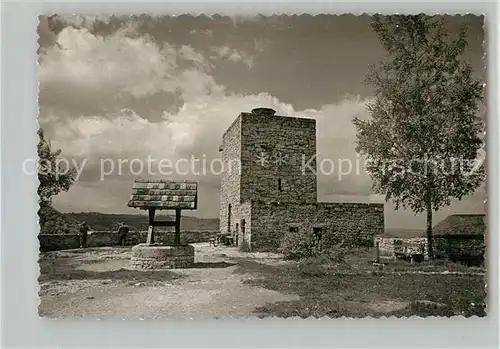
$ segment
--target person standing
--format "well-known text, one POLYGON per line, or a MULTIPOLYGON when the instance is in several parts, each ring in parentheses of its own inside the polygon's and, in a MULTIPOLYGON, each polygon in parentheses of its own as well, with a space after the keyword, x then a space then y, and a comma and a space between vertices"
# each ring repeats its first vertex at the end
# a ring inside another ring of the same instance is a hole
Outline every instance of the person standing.
POLYGON ((119 243, 121 246, 125 246, 126 239, 130 229, 129 228, 128 226, 123 223, 121 223, 119 228, 118 231, 119 239, 119 243))
POLYGON ((80 248, 86 248, 87 246, 87 239, 90 228, 88 226, 86 222, 83 222, 80 226, 79 232, 80 244, 80 248))

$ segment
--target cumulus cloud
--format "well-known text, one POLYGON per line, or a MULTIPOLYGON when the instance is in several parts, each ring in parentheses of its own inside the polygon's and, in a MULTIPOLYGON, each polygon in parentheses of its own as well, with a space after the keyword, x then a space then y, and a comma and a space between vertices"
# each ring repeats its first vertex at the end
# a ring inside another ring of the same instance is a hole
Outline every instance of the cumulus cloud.
POLYGON ((241 15, 231 14, 233 15, 229 15, 229 17, 235 27, 238 27, 238 25, 247 22, 255 22, 261 20, 268 17, 266 17, 260 14, 256 16, 254 15, 241 15))
POLYGON ((93 30, 94 24, 98 21, 104 23, 108 23, 112 16, 107 16, 85 15, 57 15, 57 19, 69 26, 76 28, 85 28, 89 30, 93 30))
POLYGON ((243 62, 248 68, 252 68, 254 61, 254 57, 244 52, 241 52, 235 49, 224 46, 215 46, 210 49, 217 55, 211 57, 214 59, 226 59, 233 62, 243 62))
MULTIPOLYGON (((118 101, 129 96, 140 99, 159 92, 178 93, 183 102, 177 112, 164 107, 159 121, 152 121, 130 108, 111 109, 103 114, 92 114, 62 115, 59 107, 47 107, 41 123, 50 125, 52 141, 55 147, 62 148, 67 157, 87 159, 87 171, 98 171, 101 159, 167 159, 174 162, 193 155, 199 158, 205 157, 209 160, 217 157, 222 134, 241 111, 249 111, 258 105, 275 109, 279 115, 311 117, 318 120, 318 152, 320 157, 355 159, 352 141, 355 130, 351 122, 352 118, 365 112, 364 101, 352 97, 336 105, 326 105, 317 110, 296 111, 292 104, 285 103, 267 93, 244 95, 228 93, 208 72, 210 67, 202 54, 189 45, 176 47, 165 42, 162 48, 145 37, 130 38, 124 29, 106 37, 93 34, 87 29, 69 26, 62 30, 57 37, 60 47, 52 46, 42 57, 39 74, 40 86, 47 93, 58 91, 57 103, 70 103, 71 99, 82 100, 82 96, 89 96, 88 101, 97 96, 106 96, 106 103, 119 105, 118 101)), ((368 179, 362 176, 347 176, 341 179, 334 175, 319 178, 322 194, 346 194, 341 190, 347 182, 351 193, 369 194, 368 179)), ((227 47, 211 48, 218 56, 235 62, 245 60, 241 52, 227 47)), ((219 177, 210 174, 201 180, 211 187, 219 185, 219 177)), ((98 178, 98 173, 84 175, 91 180, 98 178)))
POLYGON ((157 159, 168 158, 174 161, 184 154, 207 152, 216 155, 222 132, 241 110, 249 110, 256 105, 268 105, 287 112, 291 107, 281 104, 278 100, 267 94, 251 96, 228 95, 224 87, 216 83, 213 77, 207 73, 207 63, 202 54, 187 45, 176 47, 165 43, 162 48, 145 38, 129 38, 123 29, 106 37, 93 34, 86 28, 77 29, 70 26, 62 30, 57 37, 61 47, 53 46, 41 56, 39 74, 40 86, 42 95, 40 124, 50 129, 49 134, 55 147, 61 148, 67 157, 86 158, 89 162, 88 166, 98 163, 99 159, 137 158, 142 159, 151 156, 157 159), (159 92, 176 93, 182 101, 180 109, 174 112, 166 104, 159 114, 160 121, 152 121, 130 108, 118 108, 126 97, 142 99, 159 92), (89 113, 93 105, 102 100, 107 106, 104 113, 89 113))
POLYGON ((212 38, 214 34, 213 35, 213 30, 209 29, 195 30, 197 29, 191 29, 189 33, 193 35, 200 34, 210 38, 212 38))
POLYGON ((254 39, 254 49, 255 51, 260 53, 264 51, 265 47, 267 44, 266 40, 262 39, 254 39))
POLYGON ((371 180, 363 167, 363 159, 359 157, 355 150, 356 130, 352 120, 356 117, 363 119, 370 117, 365 106, 368 100, 364 100, 356 96, 349 96, 337 104, 324 105, 319 110, 305 110, 300 114, 317 119, 317 145, 319 174, 318 179, 321 190, 320 195, 327 197, 338 195, 356 195, 366 196, 371 194, 371 180))
MULTIPOLYGON (((154 43, 145 38, 134 39, 127 37, 123 31, 118 31, 112 36, 107 37, 97 36, 91 33, 86 29, 76 29, 72 27, 67 27, 58 34, 59 47, 54 45, 42 56, 38 77, 42 87, 56 84, 70 86, 77 86, 88 91, 105 91, 115 94, 129 93, 135 96, 141 96, 154 93, 160 90, 174 91, 177 87, 174 78, 177 66, 175 49, 167 46, 161 52, 154 43)), ((77 98, 73 93, 67 93, 77 98)))
POLYGON ((39 16, 39 25, 37 31, 39 36, 38 41, 39 46, 40 44, 40 52, 43 53, 46 47, 49 47, 55 44, 57 40, 56 34, 51 30, 50 25, 49 18, 46 16, 39 16))
POLYGON ((128 33, 131 27, 125 26, 114 33, 105 37, 91 33, 88 29, 68 26, 61 31, 56 38, 59 45, 51 45, 40 56, 40 63, 38 77, 40 84, 40 100, 43 117, 49 108, 75 116, 81 115, 106 114, 113 111, 117 104, 123 106, 131 99, 139 100, 153 97, 159 94, 170 94, 186 100, 201 93, 219 93, 224 89, 216 85, 213 78, 205 73, 210 69, 210 64, 201 54, 188 45, 177 46, 164 43, 161 48, 147 37, 130 37, 128 33))
POLYGON ((178 52, 181 58, 195 63, 196 67, 204 69, 208 69, 212 67, 210 63, 206 61, 204 57, 201 53, 197 52, 189 45, 182 45, 178 50, 178 52))
POLYGON ((67 156, 72 156, 92 159, 107 158, 134 158, 145 159, 149 156, 155 159, 167 158, 174 161, 180 158, 195 155, 199 157, 206 156, 210 159, 218 158, 218 148, 223 133, 240 111, 248 111, 257 105, 264 105, 272 107, 280 111, 284 115, 293 114, 293 107, 283 103, 268 94, 263 94, 247 96, 235 95, 221 95, 200 94, 197 98, 185 103, 177 113, 164 112, 164 121, 158 122, 152 122, 142 118, 133 111, 125 110, 105 118, 97 116, 93 117, 79 117, 54 124, 53 139, 54 146, 63 148, 67 156))
MULTIPOLYGON (((318 151, 320 158, 341 159, 356 159, 351 143, 336 140, 345 132, 352 132, 348 128, 350 119, 362 106, 351 101, 316 111, 295 111, 292 105, 284 103, 268 94, 215 96, 208 95, 186 103, 177 113, 165 113, 163 122, 151 122, 128 110, 123 111, 112 118, 92 117, 82 117, 69 120, 65 123, 56 123, 53 144, 63 148, 66 156, 89 159, 86 170, 95 172, 87 175, 91 181, 98 181, 102 170, 98 165, 102 159, 112 159, 116 167, 119 159, 130 162, 134 159, 144 160, 149 157, 158 163, 162 158, 174 163, 181 159, 187 159, 193 156, 198 159, 205 159, 209 162, 219 157, 218 148, 224 131, 241 111, 250 111, 253 107, 262 105, 273 108, 281 115, 315 117, 318 123, 318 151)), ((328 175, 319 175, 319 198, 327 201, 344 199, 338 195, 346 194, 343 188, 348 187, 351 195, 358 196, 350 201, 364 201, 369 200, 370 179, 363 174, 350 173, 339 179, 336 172, 328 175)), ((200 181, 200 189, 204 195, 208 195, 207 191, 213 191, 213 200, 218 201, 217 191, 209 188, 218 188, 221 180, 217 175, 209 172, 202 177, 190 172, 186 176, 200 181)), ((125 166, 120 173, 115 172, 100 184, 108 187, 109 182, 126 180, 130 182, 132 178, 130 167, 125 166)), ((212 209, 213 203, 204 208, 216 216, 216 211, 212 209)), ((173 178, 180 177, 173 174, 173 178)))
MULTIPOLYGON (((218 148, 224 131, 241 111, 249 111, 256 106, 266 106, 277 110, 279 115, 312 117, 317 120, 319 161, 324 159, 333 160, 336 165, 347 161, 355 166, 357 160, 353 142, 345 135, 355 132, 350 121, 363 110, 363 101, 346 101, 338 105, 325 106, 322 110, 312 111, 295 111, 292 105, 284 103, 269 94, 247 95, 234 95, 212 94, 208 91, 198 91, 197 98, 192 97, 176 113, 164 112, 162 122, 151 122, 141 117, 131 110, 124 110, 106 118, 98 117, 80 117, 57 123, 54 127, 54 145, 63 148, 67 156, 91 159, 145 159, 149 156, 157 161, 164 159, 174 162, 194 155, 197 159, 206 158, 209 162, 219 157, 218 148)), ((339 177, 339 171, 346 172, 345 163, 343 168, 330 169, 325 167, 326 174, 320 174, 319 178, 322 195, 345 194, 369 195, 371 182, 363 171, 350 171, 339 177)), ((210 181, 217 181, 216 174, 210 181)))

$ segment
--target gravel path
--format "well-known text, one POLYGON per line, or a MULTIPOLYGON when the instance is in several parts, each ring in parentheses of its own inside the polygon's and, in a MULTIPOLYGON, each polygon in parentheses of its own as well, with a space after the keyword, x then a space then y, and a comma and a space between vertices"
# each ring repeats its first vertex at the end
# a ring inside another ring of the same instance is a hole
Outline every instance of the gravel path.
MULTIPOLYGON (((256 316, 255 309, 269 303, 296 300, 300 297, 249 285, 242 282, 259 276, 252 273, 235 273, 237 257, 242 257, 235 248, 211 247, 206 244, 195 244, 196 252, 196 268, 157 272, 153 271, 146 272, 129 270, 130 250, 117 248, 92 249, 83 253, 77 250, 69 251, 53 252, 44 256, 41 262, 44 266, 42 271, 39 312, 41 316, 53 318, 75 317, 143 319, 174 318, 208 318, 256 316)), ((282 263, 275 254, 251 254, 244 257, 254 259, 260 263, 278 265, 282 263)))

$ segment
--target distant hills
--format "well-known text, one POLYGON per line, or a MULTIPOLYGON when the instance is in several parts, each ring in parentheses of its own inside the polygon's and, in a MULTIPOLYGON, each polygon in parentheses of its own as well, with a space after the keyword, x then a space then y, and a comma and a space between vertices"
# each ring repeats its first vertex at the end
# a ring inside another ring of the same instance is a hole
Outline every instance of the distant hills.
MULTIPOLYGON (((41 234, 74 234, 78 233, 80 222, 86 222, 93 231, 104 231, 117 229, 120 223, 123 222, 129 226, 133 232, 139 230, 143 231, 147 230, 148 224, 148 216, 139 214, 107 214, 94 212, 74 213, 62 213, 50 207, 47 207, 39 211, 40 218, 41 234)), ((188 216, 181 217, 181 230, 188 231, 219 231, 219 218, 200 218, 188 216)), ((161 220, 174 220, 174 216, 162 215, 157 215, 154 219, 161 220)), ((174 230, 173 226, 172 227, 158 228, 156 230, 174 230)))
MULTIPOLYGON (((91 229, 96 231, 117 229, 121 221, 122 222, 129 226, 132 230, 147 230, 148 224, 148 216, 141 214, 107 214, 92 212, 86 213, 68 213, 64 214, 70 219, 80 222, 85 221, 91 229)), ((188 231, 219 231, 219 218, 200 218, 189 216, 182 216, 181 221, 181 230, 188 231)), ((165 215, 156 215, 154 220, 175 220, 175 216, 165 215)), ((173 230, 173 227, 167 227, 165 228, 159 228, 157 229, 173 230)))
MULTIPOLYGON (((73 234, 78 232, 78 227, 79 223, 85 221, 93 231, 100 231, 113 230, 117 229, 120 222, 127 224, 133 231, 137 230, 146 231, 148 226, 148 217, 144 214, 109 214, 94 212, 72 213, 62 213, 52 208, 46 208, 43 212, 44 219, 41 222, 41 230, 43 234, 73 234)), ((219 231, 219 218, 201 218, 189 216, 183 216, 181 220, 181 230, 188 231, 219 231)), ((398 237, 412 237, 425 236, 425 229, 418 230, 401 228, 397 229, 391 228, 386 228, 384 235, 398 237)), ((155 219, 162 220, 174 220, 174 216, 162 215, 157 215, 155 219)), ((164 228, 158 228, 158 230, 173 230, 173 226, 164 228)))
POLYGON ((38 212, 40 229, 40 234, 77 234, 79 229, 78 225, 79 223, 67 215, 58 211, 53 208, 49 206, 45 206, 40 208, 38 212))
POLYGON ((385 231, 384 235, 386 236, 393 237, 408 238, 421 237, 425 237, 426 233, 425 229, 416 229, 394 228, 386 228, 385 231))

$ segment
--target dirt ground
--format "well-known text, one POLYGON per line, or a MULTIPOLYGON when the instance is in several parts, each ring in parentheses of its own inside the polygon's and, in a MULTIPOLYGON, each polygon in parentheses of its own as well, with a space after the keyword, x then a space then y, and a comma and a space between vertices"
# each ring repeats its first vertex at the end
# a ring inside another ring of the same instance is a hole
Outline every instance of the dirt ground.
POLYGON ((205 243, 195 244, 195 263, 193 268, 156 271, 142 271, 129 269, 131 249, 118 247, 81 249, 42 253, 40 260, 40 316, 52 318, 84 317, 89 318, 153 319, 206 318, 265 316, 335 317, 426 316, 485 316, 485 285, 484 272, 455 265, 438 265, 427 263, 415 266, 401 261, 385 267, 386 271, 373 270, 370 253, 352 254, 342 263, 323 265, 314 260, 301 262, 284 261, 278 253, 242 253, 232 247, 212 247, 205 243))
MULTIPOLYGON (((298 299, 297 295, 281 293, 260 287, 256 287, 244 282, 256 277, 250 273, 234 273, 238 265, 236 259, 243 257, 236 248, 226 247, 210 247, 207 243, 195 244, 195 263, 194 268, 158 271, 137 271, 129 268, 130 248, 100 248, 96 249, 59 251, 46 253, 41 256, 40 296, 41 300, 39 310, 41 316, 53 318, 72 317, 112 318, 164 318, 237 317, 257 315, 254 311, 257 307, 280 301, 289 301, 298 299)), ((265 253, 249 253, 244 258, 269 265, 279 265, 285 263, 276 255, 265 253)))

